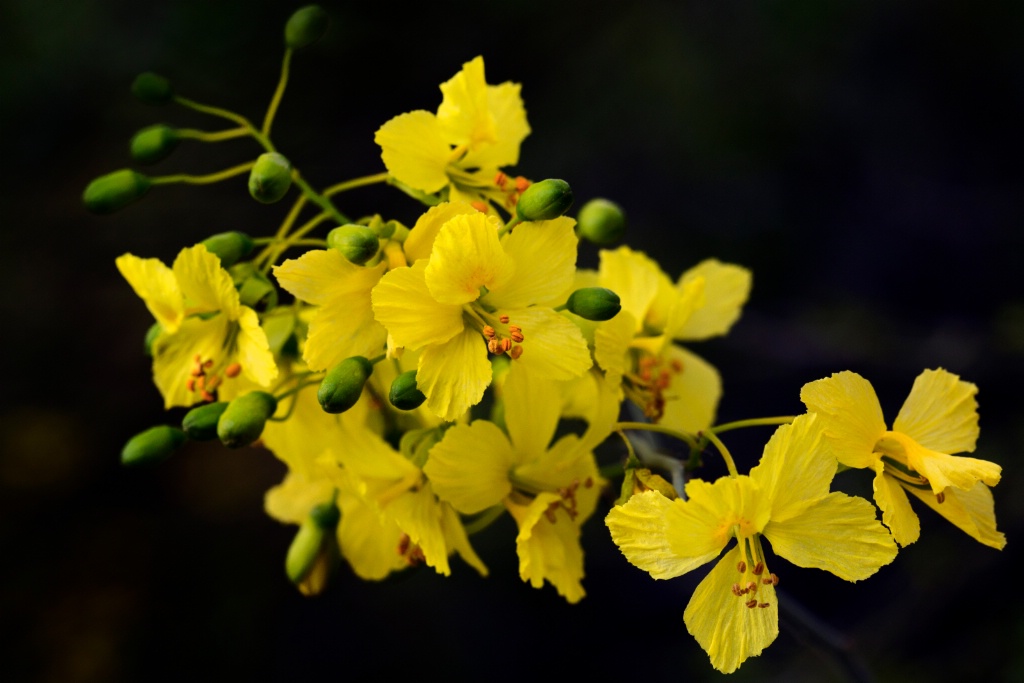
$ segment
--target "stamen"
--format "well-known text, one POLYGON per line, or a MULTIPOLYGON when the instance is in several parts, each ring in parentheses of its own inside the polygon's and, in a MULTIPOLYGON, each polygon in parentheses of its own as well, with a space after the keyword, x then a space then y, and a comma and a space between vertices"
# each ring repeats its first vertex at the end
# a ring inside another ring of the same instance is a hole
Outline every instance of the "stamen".
POLYGON ((513 339, 506 338, 501 340, 501 348, 502 352, 508 352, 512 349, 513 339))
POLYGON ((229 378, 233 378, 238 376, 242 369, 240 363, 236 362, 229 364, 225 369, 224 374, 229 378))
POLYGON ((740 596, 742 594, 742 590, 739 583, 734 583, 731 588, 732 593, 736 596, 740 596))
POLYGON ((508 178, 504 172, 498 171, 494 179, 494 184, 503 190, 508 178))
POLYGON ((510 332, 511 340, 517 343, 522 343, 525 338, 521 331, 516 330, 516 331, 511 330, 511 327, 515 327, 510 325, 510 332))
POLYGON ((753 609, 754 608, 758 606, 758 602, 757 600, 752 598, 745 603, 746 607, 753 609))
POLYGON ((499 321, 503 324, 508 324, 510 319, 508 315, 504 315, 499 316, 499 321))
POLYGON ((762 608, 766 608, 770 605, 769 604, 768 602, 758 603, 758 607, 764 609, 762 608))
POLYGON ((737 571, 740 573, 745 573, 747 568, 746 562, 742 560, 737 563, 737 571))
POLYGON ((945 498, 945 493, 944 491, 936 494, 936 500, 938 504, 942 504, 944 502, 945 498))
POLYGON ((487 203, 482 201, 477 200, 469 203, 473 208, 482 213, 487 213, 489 208, 487 203))
POLYGON ((195 389, 195 379, 193 378, 189 378, 186 382, 186 387, 189 392, 193 392, 195 389))
POLYGON ((482 332, 484 336, 488 339, 492 339, 496 336, 496 332, 494 328, 490 326, 484 326, 482 332))
POLYGON ((514 346, 509 352, 510 357, 514 360, 518 359, 522 355, 523 351, 523 346, 514 346))
POLYGON ((498 355, 504 352, 503 351, 501 345, 501 341, 497 339, 490 339, 487 344, 488 349, 491 354, 498 355))
POLYGON ((764 564, 762 561, 758 561, 752 570, 752 574, 758 575, 762 574, 764 570, 764 564))
POLYGON ((530 185, 530 183, 525 177, 521 176, 516 176, 515 182, 516 190, 521 193, 525 191, 530 185))

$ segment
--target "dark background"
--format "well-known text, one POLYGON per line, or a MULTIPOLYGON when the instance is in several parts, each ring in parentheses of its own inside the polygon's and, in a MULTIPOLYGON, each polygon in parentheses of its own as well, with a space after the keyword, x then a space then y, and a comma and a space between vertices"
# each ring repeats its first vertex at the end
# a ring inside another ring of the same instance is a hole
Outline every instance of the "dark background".
MULTIPOLYGON (((690 347, 718 365, 726 384, 720 420, 799 412, 801 384, 843 369, 856 370, 873 382, 891 421, 920 370, 942 366, 979 385, 982 431, 976 456, 1002 464, 1005 478, 995 490, 998 523, 1010 541, 1002 553, 980 545, 921 506, 922 539, 862 585, 775 561, 788 596, 845 639, 880 681, 1020 680, 1024 675, 1024 625, 1019 598, 1024 480, 1021 473, 1024 342, 1021 215, 1024 5, 1014 2, 521 2, 435 3, 410 13, 386 2, 325 3, 334 21, 326 40, 295 56, 289 90, 274 126, 274 140, 316 187, 383 170, 372 132, 396 113, 439 105, 439 85, 476 54, 484 54, 489 82, 520 81, 533 133, 524 143, 519 170, 527 176, 566 178, 580 201, 604 195, 624 205, 632 222, 627 242, 654 255, 673 277, 709 255, 752 267, 755 288, 741 320, 728 337, 690 347)), ((311 680, 442 676, 459 680, 642 677, 652 680, 718 680, 682 622, 682 611, 703 572, 660 583, 624 562, 597 517, 585 527, 588 597, 575 607, 518 581, 512 522, 505 520, 476 544, 493 573, 486 581, 458 561, 450 580, 420 570, 377 584, 359 581, 346 568, 324 596, 306 600, 288 584, 281 566, 292 531, 262 513, 262 493, 281 479, 284 467, 264 451, 193 447, 158 468, 123 470, 117 456, 126 437, 165 419, 140 343, 151 318, 112 264, 125 251, 170 261, 181 247, 226 229, 269 235, 288 208, 253 203, 240 179, 213 186, 156 188, 145 201, 111 217, 92 217, 80 207, 81 191, 97 175, 129 165, 126 142, 134 131, 156 122, 219 129, 221 123, 179 108, 153 109, 131 99, 127 87, 139 71, 154 70, 171 78, 180 94, 261 119, 279 73, 282 23, 298 4, 241 2, 0 1, 0 208, 0 315, 5 363, 0 421, 0 651, 4 681, 311 680)), ((745 664, 732 680, 845 680, 800 624, 787 623, 767 653, 745 664)), ((153 173, 211 172, 252 158, 251 142, 184 146, 153 173)), ((371 188, 340 199, 350 216, 373 211, 411 222, 417 205, 388 188, 371 188)), ((769 432, 727 438, 743 470, 753 465, 769 432)), ((868 493, 864 473, 849 473, 841 485, 868 493)), ((580 262, 596 264, 596 249, 584 247, 580 262)))

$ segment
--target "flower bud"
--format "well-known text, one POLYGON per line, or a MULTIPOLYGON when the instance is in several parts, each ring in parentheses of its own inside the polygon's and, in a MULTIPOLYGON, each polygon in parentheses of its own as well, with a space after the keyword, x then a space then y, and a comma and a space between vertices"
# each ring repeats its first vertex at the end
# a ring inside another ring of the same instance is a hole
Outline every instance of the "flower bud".
POLYGON ((525 221, 535 221, 552 219, 562 215, 570 208, 573 202, 573 196, 570 186, 564 180, 556 179, 547 179, 532 184, 520 196, 516 205, 516 214, 519 219, 525 221))
POLYGON ((326 31, 328 24, 328 15, 319 5, 308 5, 294 12, 288 20, 285 27, 285 45, 292 50, 298 50, 312 44, 321 38, 326 31))
POLYGON ((217 422, 217 435, 224 444, 230 448, 238 448, 252 443, 258 439, 262 433, 267 419, 272 416, 277 406, 277 401, 270 393, 255 391, 237 397, 230 402, 217 422))
POLYGON ((153 356, 152 347, 157 338, 163 330, 162 326, 158 322, 154 322, 147 331, 144 338, 144 351, 146 356, 152 358, 153 356))
POLYGON ((379 248, 379 240, 376 232, 369 227, 353 224, 349 224, 332 229, 327 237, 327 243, 329 247, 338 250, 347 260, 356 265, 363 265, 375 256, 379 248))
POLYGON ((597 198, 586 203, 580 210, 577 216, 577 225, 581 236, 595 244, 603 246, 612 244, 622 239, 626 228, 626 221, 625 214, 619 206, 607 199, 597 198))
POLYGON ((579 288, 571 294, 565 305, 569 311, 585 319, 593 321, 605 321, 614 317, 621 309, 620 297, 612 290, 600 287, 579 288))
POLYGON ((299 529, 287 552, 285 563, 286 574, 293 583, 299 584, 310 574, 318 558, 326 534, 324 530, 311 519, 307 518, 300 524, 299 529))
POLYGON ((114 212, 143 197, 150 188, 151 182, 149 178, 130 169, 123 169, 105 175, 95 179, 88 185, 83 194, 83 202, 88 210, 97 214, 106 214, 114 212))
POLYGON ((130 141, 130 152, 133 159, 139 163, 152 164, 162 160, 171 154, 177 146, 180 139, 176 130, 163 124, 157 124, 143 129, 136 133, 130 141))
POLYGON ((228 402, 216 402, 198 406, 190 410, 184 417, 182 423, 182 429, 189 439, 199 441, 211 440, 218 437, 218 421, 228 406, 228 402))
POLYGON ((288 191, 292 183, 291 165, 287 158, 276 152, 260 154, 250 173, 248 185, 250 193, 254 198, 263 203, 273 203, 279 201, 288 191))
POLYGON ((321 529, 328 530, 332 530, 336 527, 340 520, 340 511, 334 501, 329 502, 316 505, 310 510, 310 517, 321 529))
POLYGON ((132 437, 121 451, 121 463, 127 465, 138 465, 165 460, 179 447, 186 441, 186 434, 179 429, 169 426, 155 426, 132 437))
POLYGON ((131 87, 132 94, 143 103, 156 106, 167 104, 174 97, 173 89, 168 79, 151 72, 145 72, 136 77, 131 87))
POLYGON ((335 503, 331 501, 314 507, 307 518, 303 520, 286 556, 285 565, 286 574, 304 595, 310 595, 320 593, 326 585, 329 576, 339 563, 340 557, 335 531, 340 518, 340 512, 335 503))
POLYGON ((219 257, 222 268, 228 268, 247 256, 252 251, 254 244, 251 238, 242 232, 233 231, 212 235, 201 242, 207 249, 211 253, 219 257))
POLYGON ((328 413, 334 414, 341 413, 351 408, 360 398, 364 385, 372 373, 373 368, 369 360, 361 356, 353 356, 342 361, 327 373, 319 388, 317 396, 322 409, 328 413))
POLYGON ((415 370, 410 370, 399 375, 392 383, 389 392, 389 400, 393 406, 401 410, 413 410, 417 408, 425 401, 426 397, 417 387, 415 370))

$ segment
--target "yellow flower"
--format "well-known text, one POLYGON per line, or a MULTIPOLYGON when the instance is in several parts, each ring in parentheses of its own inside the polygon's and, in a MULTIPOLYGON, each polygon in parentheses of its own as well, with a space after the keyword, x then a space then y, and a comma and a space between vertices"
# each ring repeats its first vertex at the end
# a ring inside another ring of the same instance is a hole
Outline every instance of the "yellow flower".
POLYGON ((488 354, 509 354, 521 366, 554 379, 569 379, 580 375, 591 366, 590 352, 577 326, 551 308, 564 302, 573 282, 577 242, 571 218, 519 224, 512 233, 498 240, 499 221, 476 211, 469 214, 456 212, 436 232, 427 259, 418 259, 412 266, 389 271, 372 291, 373 313, 386 328, 395 346, 422 350, 417 370, 417 385, 427 398, 426 406, 444 420, 454 420, 480 401, 492 375, 488 354))
POLYGON ((602 483, 591 451, 610 434, 619 405, 610 389, 603 392, 602 407, 581 437, 571 433, 551 443, 561 415, 562 395, 556 383, 512 367, 502 387, 507 433, 491 421, 480 420, 450 428, 431 452, 424 471, 438 495, 464 514, 474 514, 502 503, 517 521, 519 531, 516 541, 521 579, 539 589, 548 580, 571 604, 583 598, 583 552, 579 543, 580 525, 593 513, 602 483))
POLYGON ((142 259, 130 254, 119 256, 115 263, 121 273, 148 307, 162 328, 152 345, 154 381, 164 398, 166 407, 189 405, 216 397, 229 398, 239 391, 231 379, 240 375, 259 386, 267 387, 277 374, 278 370, 256 312, 241 304, 230 275, 221 267, 219 259, 201 244, 181 250, 171 269, 155 258, 142 259))
POLYGON ((709 259, 686 271, 674 285, 654 261, 642 253, 623 247, 613 251, 605 250, 600 253, 600 265, 595 284, 616 291, 623 307, 615 318, 598 326, 594 333, 595 359, 613 383, 622 380, 625 395, 642 408, 650 419, 693 432, 707 428, 713 423, 721 391, 721 381, 716 369, 697 355, 672 342, 701 340, 726 333, 738 318, 750 291, 752 275, 746 268, 709 259))
POLYGON ((989 487, 997 484, 1001 476, 1001 466, 987 461, 950 454, 974 451, 979 432, 975 385, 961 380, 957 375, 940 369, 924 371, 916 378, 910 393, 895 420, 892 431, 887 429, 878 399, 871 384, 858 374, 846 371, 806 384, 801 391, 801 398, 810 412, 819 414, 829 443, 839 461, 848 467, 874 470, 874 497, 897 543, 905 545, 915 542, 920 535, 920 523, 905 494, 909 492, 981 543, 999 549, 1005 546, 1005 537, 996 528, 993 499, 989 487))
POLYGON ((778 635, 777 576, 768 569, 761 539, 767 538, 776 554, 801 567, 824 569, 847 581, 863 580, 894 559, 897 549, 886 529, 876 520, 874 507, 863 499, 828 490, 837 465, 821 444, 821 432, 813 416, 801 416, 790 425, 781 426, 767 443, 761 462, 746 476, 724 477, 711 484, 695 478, 686 485, 687 500, 670 500, 653 489, 639 494, 611 510, 605 519, 613 540, 629 561, 658 579, 675 578, 715 559, 734 537, 738 541, 699 584, 683 615, 688 630, 709 655, 714 668, 729 674, 749 657, 759 655, 778 635))
POLYGON ((520 94, 520 85, 507 82, 496 86, 486 84, 483 57, 476 57, 451 79, 441 85, 443 100, 436 114, 421 110, 402 114, 385 123, 376 133, 375 140, 382 148, 382 158, 390 174, 402 183, 427 193, 435 193, 449 187, 449 199, 469 201, 490 198, 506 204, 515 188, 507 185, 498 174, 499 167, 517 164, 520 143, 530 132, 520 94))

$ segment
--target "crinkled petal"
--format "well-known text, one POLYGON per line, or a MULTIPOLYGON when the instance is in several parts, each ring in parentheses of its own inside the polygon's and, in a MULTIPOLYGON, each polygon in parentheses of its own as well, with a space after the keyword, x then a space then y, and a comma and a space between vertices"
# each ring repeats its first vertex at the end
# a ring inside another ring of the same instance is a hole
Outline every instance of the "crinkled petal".
POLYGON ((509 315, 510 322, 521 327, 524 340, 521 345, 522 355, 513 362, 530 371, 553 380, 564 381, 580 376, 593 365, 588 346, 579 329, 570 320, 548 308, 533 307, 524 309, 502 311, 509 315))
POLYGON ((969 490, 980 480, 990 487, 999 483, 1001 476, 1001 467, 995 463, 970 457, 956 456, 929 450, 918 444, 912 442, 906 449, 908 465, 929 480, 933 492, 938 493, 953 487, 963 490, 969 490))
POLYGON ((759 485, 766 497, 772 501, 772 521, 782 521, 802 512, 808 504, 827 495, 837 468, 837 461, 823 446, 821 436, 821 429, 815 414, 797 416, 792 424, 779 426, 765 447, 760 463, 752 469, 749 476, 759 485))
POLYGON ((497 133, 494 118, 488 107, 488 97, 483 58, 479 56, 466 63, 460 71, 440 86, 444 98, 437 111, 437 121, 447 141, 455 145, 467 145, 472 149, 484 144, 494 144, 497 140, 497 133))
POLYGON ((939 503, 935 495, 927 491, 908 487, 906 490, 921 500, 935 511, 976 540, 985 545, 1001 550, 1006 544, 1005 535, 996 529, 996 523, 993 497, 988 487, 979 481, 970 490, 949 489, 945 492, 943 502, 939 503))
POLYGON ((634 251, 625 246, 615 250, 601 250, 599 271, 601 286, 611 289, 619 296, 622 310, 631 314, 637 326, 635 331, 640 332, 649 308, 659 289, 659 280, 666 277, 657 264, 643 253, 634 251))
POLYGON ((244 375, 260 386, 267 387, 278 376, 278 369, 272 353, 265 333, 259 323, 257 314, 249 307, 241 306, 239 310, 238 322, 239 330, 235 341, 236 345, 236 358, 240 365, 244 375))
POLYGON ((576 603, 586 595, 581 582, 584 575, 583 566, 583 552, 579 542, 579 527, 560 506, 553 513, 549 513, 550 506, 561 502, 561 497, 553 493, 541 493, 527 506, 509 505, 509 509, 519 526, 516 542, 517 553, 520 561, 520 578, 535 588, 541 588, 545 580, 552 584, 560 595, 570 603, 576 603), (553 514, 554 522, 549 518, 549 514, 553 514))
POLYGON ((124 254, 115 260, 118 269, 166 333, 175 333, 184 317, 183 297, 173 271, 159 260, 154 258, 143 259, 130 254, 124 254))
POLYGON ((712 560, 720 554, 728 539, 713 533, 722 520, 702 506, 689 506, 681 500, 672 501, 654 490, 635 494, 624 504, 612 508, 604 520, 614 541, 629 562, 649 573, 654 579, 665 579, 677 577, 712 560))
POLYGON ((428 485, 418 490, 411 490, 393 500, 384 510, 385 515, 393 518, 401 530, 408 535, 411 542, 419 547, 423 554, 426 564, 442 575, 448 576, 451 572, 448 560, 449 553, 442 524, 442 516, 441 505, 428 485))
POLYGON ((453 421, 459 418, 472 406, 480 402, 492 376, 492 368, 482 336, 467 328, 445 343, 426 347, 421 354, 416 377, 419 390, 427 397, 426 406, 436 415, 444 420, 453 421))
POLYGON ((468 203, 457 201, 451 201, 442 203, 428 209, 415 223, 403 245, 403 250, 410 264, 417 260, 429 258, 435 238, 443 225, 452 218, 458 215, 469 215, 479 212, 468 203))
POLYGON ((479 557, 473 548, 460 518, 452 506, 447 503, 441 502, 442 518, 442 527, 444 531, 446 547, 459 554, 462 559, 482 576, 486 577, 489 573, 487 567, 479 557))
POLYGON ((550 444, 561 415, 562 397, 557 383, 538 373, 530 373, 513 363, 502 389, 506 427, 517 454, 517 462, 525 462, 541 457, 550 444))
POLYGON ((527 135, 531 132, 520 93, 521 89, 520 84, 507 82, 499 85, 487 87, 487 105, 494 121, 496 140, 493 144, 482 144, 471 150, 462 163, 467 167, 498 167, 515 165, 518 161, 520 145, 527 135))
POLYGON ((882 521, 889 529, 894 539, 901 547, 906 546, 918 540, 920 533, 920 523, 916 514, 911 507, 903 488, 896 479, 885 474, 883 463, 879 462, 873 484, 875 502, 882 511, 882 521))
POLYGON ((178 255, 173 265, 173 270, 185 300, 186 307, 195 312, 208 312, 219 311, 231 320, 237 319, 241 306, 238 293, 229 273, 221 267, 219 258, 208 251, 205 245, 200 244, 182 250, 178 255))
POLYGON ((387 272, 371 293, 373 311, 378 321, 388 330, 396 345, 416 349, 429 345, 447 342, 463 330, 462 306, 438 303, 431 295, 427 287, 424 274, 426 262, 420 261, 407 268, 400 268, 387 272))
POLYGON ((704 280, 703 306, 696 309, 677 326, 667 331, 675 338, 683 340, 698 340, 725 334, 740 316, 741 311, 749 296, 752 282, 752 274, 748 269, 732 264, 725 264, 713 259, 708 259, 684 273, 677 286, 681 295, 686 291, 688 283, 699 278, 704 280))
POLYGON ((874 451, 875 444, 886 430, 881 408, 874 390, 870 383, 860 375, 849 371, 844 371, 804 385, 800 395, 809 412, 818 413, 822 418, 821 424, 830 446, 840 462, 852 468, 874 468, 880 457, 874 451))
POLYGON ((659 423, 690 432, 696 432, 709 428, 714 422, 718 403, 722 394, 721 378, 717 370, 710 364, 698 356, 677 345, 668 345, 663 354, 664 359, 670 364, 678 361, 683 368, 681 373, 672 375, 670 384, 664 391, 666 401, 663 416, 659 423))
POLYGON ((578 240, 574 231, 575 222, 566 216, 551 220, 519 224, 502 242, 503 250, 515 261, 515 277, 499 288, 492 288, 484 301, 497 308, 516 308, 534 305, 552 307, 564 304, 574 283, 578 240))
POLYGON ((449 502, 457 510, 466 514, 473 514, 498 504, 510 493, 512 488, 508 473, 517 462, 512 447, 504 433, 494 423, 478 420, 468 425, 456 425, 448 430, 441 441, 432 448, 427 462, 423 469, 430 481, 434 491, 441 499, 449 502))
POLYGON ((847 581, 858 581, 866 578, 894 559, 897 553, 897 547, 890 534, 877 520, 875 507, 864 499, 837 492, 833 492, 805 507, 800 514, 782 521, 771 520, 763 532, 770 542, 775 553, 800 567, 824 569, 847 581))
POLYGON ((734 547, 715 566, 697 587, 684 613, 684 621, 689 632, 709 655, 713 667, 724 673, 732 673, 749 657, 758 656, 778 635, 778 600, 773 584, 760 585, 756 595, 758 602, 767 606, 750 608, 745 605, 746 597, 732 594, 732 586, 735 580, 737 564, 742 557, 738 547, 734 547))
POLYGON ((510 281, 515 271, 515 264, 502 248, 497 233, 501 226, 497 219, 478 212, 473 214, 454 216, 443 225, 435 238, 430 258, 425 270, 425 282, 430 293, 439 303, 459 305, 474 301, 480 297, 481 286, 491 290, 501 289, 510 281))
POLYGON ((977 402, 975 398, 977 391, 976 385, 960 380, 959 376, 941 369, 924 371, 917 378, 893 425, 893 430, 906 434, 926 448, 945 453, 973 452, 979 434, 977 402))
POLYGON ((374 140, 382 149, 382 159, 389 173, 398 180, 416 189, 429 193, 437 192, 448 185, 449 180, 445 171, 452 150, 445 138, 434 114, 426 111, 418 110, 394 117, 377 130, 374 140))

